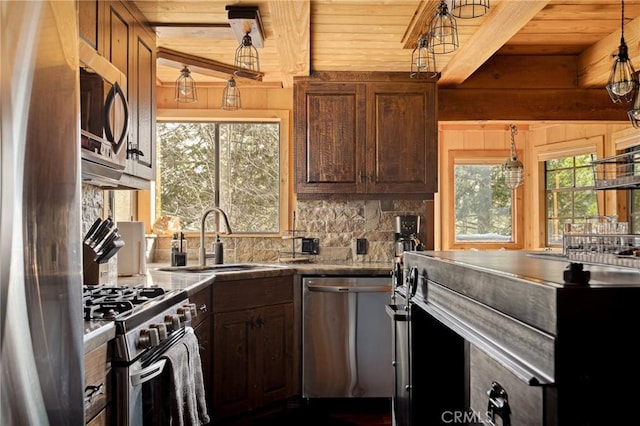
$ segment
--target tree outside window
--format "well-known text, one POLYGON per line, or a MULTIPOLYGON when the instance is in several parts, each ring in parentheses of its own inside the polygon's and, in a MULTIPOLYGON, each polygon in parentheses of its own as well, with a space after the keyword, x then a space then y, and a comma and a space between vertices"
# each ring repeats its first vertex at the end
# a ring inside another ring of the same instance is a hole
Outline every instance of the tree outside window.
POLYGON ((455 242, 513 242, 513 193, 504 183, 504 178, 501 164, 455 164, 454 169, 455 193, 455 242))
POLYGON ((570 156, 545 161, 546 214, 547 246, 562 246, 562 241, 564 224, 585 223, 597 217, 598 212, 591 153, 582 155, 570 156))
POLYGON ((188 231, 199 231, 201 214, 215 205, 221 208, 228 214, 233 233, 275 233, 279 231, 280 194, 280 158, 279 123, 265 122, 159 122, 157 126, 157 138, 159 145, 159 166, 160 174, 157 191, 158 216, 176 216, 180 218, 182 229, 188 231))

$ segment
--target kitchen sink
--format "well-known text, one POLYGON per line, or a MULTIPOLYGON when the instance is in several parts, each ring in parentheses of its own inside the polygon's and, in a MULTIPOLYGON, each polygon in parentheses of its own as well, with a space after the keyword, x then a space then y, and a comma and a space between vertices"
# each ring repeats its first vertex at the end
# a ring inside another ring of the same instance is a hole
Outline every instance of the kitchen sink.
POLYGON ((265 265, 249 264, 218 264, 214 265, 208 265, 204 266, 198 265, 189 266, 161 267, 157 269, 160 271, 176 272, 199 273, 209 273, 207 272, 215 273, 230 272, 245 271, 265 268, 265 265))

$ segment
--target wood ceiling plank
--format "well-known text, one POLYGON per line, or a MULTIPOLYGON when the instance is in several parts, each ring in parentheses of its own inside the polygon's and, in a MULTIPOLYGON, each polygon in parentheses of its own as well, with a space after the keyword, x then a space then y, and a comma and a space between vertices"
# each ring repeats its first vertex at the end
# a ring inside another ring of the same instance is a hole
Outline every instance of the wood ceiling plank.
POLYGON ((310 0, 295 0, 285 1, 275 0, 269 2, 269 9, 272 18, 271 22, 275 37, 276 48, 280 59, 280 69, 284 77, 283 87, 288 88, 293 87, 293 76, 309 76, 310 68, 310 0))
POLYGON ((462 45, 441 72, 440 84, 460 84, 476 70, 540 11, 550 0, 536 0, 522 2, 508 1, 504 0, 492 7, 483 24, 476 32, 472 38, 462 45))
MULTIPOLYGON (((621 31, 619 29, 609 35, 587 49, 579 56, 578 79, 580 87, 604 87, 607 83, 614 61, 612 55, 617 53, 620 42, 621 31)), ((624 26, 625 32, 625 41, 629 49, 629 54, 632 64, 640 64, 640 18, 636 18, 624 26)))

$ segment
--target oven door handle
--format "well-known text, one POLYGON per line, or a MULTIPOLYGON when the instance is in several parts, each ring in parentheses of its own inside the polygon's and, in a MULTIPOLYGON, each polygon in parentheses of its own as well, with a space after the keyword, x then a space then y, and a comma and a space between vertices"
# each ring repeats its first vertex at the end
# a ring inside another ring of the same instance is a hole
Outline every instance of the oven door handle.
POLYGON ((152 379, 161 374, 163 370, 167 360, 163 358, 144 368, 134 373, 130 373, 130 379, 132 386, 137 386, 142 384, 152 379))

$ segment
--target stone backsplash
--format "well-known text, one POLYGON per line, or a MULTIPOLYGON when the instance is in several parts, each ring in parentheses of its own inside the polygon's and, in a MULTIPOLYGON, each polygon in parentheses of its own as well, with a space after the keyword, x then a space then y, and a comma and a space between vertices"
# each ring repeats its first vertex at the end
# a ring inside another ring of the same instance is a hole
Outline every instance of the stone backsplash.
MULTIPOLYGON (((429 222, 426 218, 429 200, 399 200, 333 201, 297 201, 295 228, 299 231, 299 237, 319 238, 319 254, 311 256, 300 254, 302 240, 295 240, 278 237, 239 237, 220 235, 224 247, 224 263, 255 262, 275 262, 283 258, 291 258, 294 243, 297 258, 310 257, 310 262, 391 262, 394 256, 394 216, 399 215, 421 215, 421 230, 419 238, 425 242, 425 227, 429 222), (356 254, 356 241, 359 237, 367 240, 367 253, 363 255, 356 254)), ((170 263, 170 236, 157 236, 150 261, 157 263, 170 263)), ((197 264, 199 253, 199 235, 187 235, 188 266, 197 264)), ((208 237, 205 242, 208 252, 212 250, 214 237, 208 237)))
MULTIPOLYGON (((103 215, 104 207, 104 193, 102 188, 93 185, 82 184, 82 236, 84 237, 95 220, 99 218, 104 219, 103 215)), ((117 255, 115 255, 105 264, 100 268, 104 273, 105 277, 100 284, 114 285, 117 284, 117 255)))

